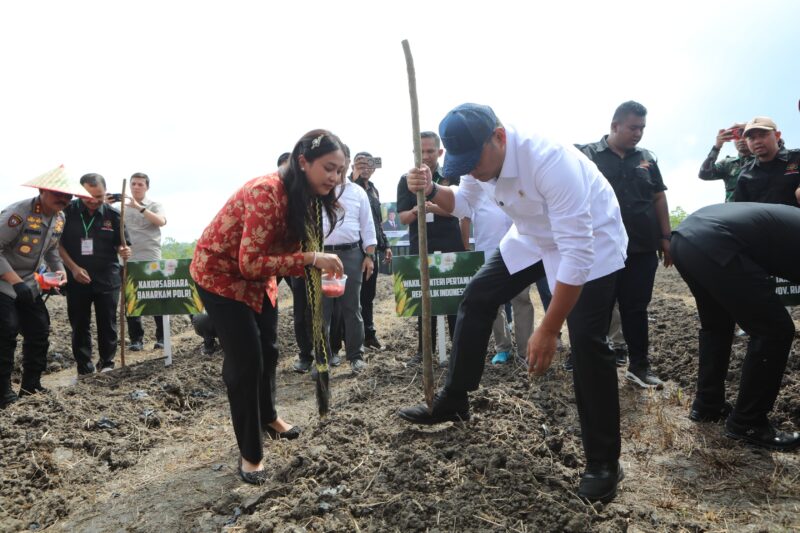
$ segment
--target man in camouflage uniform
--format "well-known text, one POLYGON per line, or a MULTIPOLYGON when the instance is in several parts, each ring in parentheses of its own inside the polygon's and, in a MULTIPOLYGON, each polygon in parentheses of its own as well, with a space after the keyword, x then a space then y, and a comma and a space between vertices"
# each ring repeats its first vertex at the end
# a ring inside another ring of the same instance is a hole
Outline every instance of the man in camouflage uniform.
POLYGON ((40 382, 41 373, 45 370, 47 353, 49 348, 49 315, 42 297, 42 291, 34 275, 44 263, 51 271, 61 273, 62 285, 66 279, 64 268, 58 253, 58 243, 65 221, 62 211, 68 204, 74 194, 86 195, 82 188, 69 182, 63 168, 60 167, 25 184, 39 189, 39 196, 11 204, 0 212, 0 409, 15 401, 18 397, 10 386, 18 333, 23 335, 22 379, 19 396, 37 393, 44 390, 40 382))
POLYGON ((706 159, 703 163, 699 172, 699 178, 706 181, 723 180, 725 187, 725 202, 731 202, 742 167, 753 158, 743 134, 744 123, 738 123, 729 128, 719 130, 715 143, 706 159), (736 157, 726 156, 721 162, 717 162, 723 143, 734 140, 738 154, 736 157))

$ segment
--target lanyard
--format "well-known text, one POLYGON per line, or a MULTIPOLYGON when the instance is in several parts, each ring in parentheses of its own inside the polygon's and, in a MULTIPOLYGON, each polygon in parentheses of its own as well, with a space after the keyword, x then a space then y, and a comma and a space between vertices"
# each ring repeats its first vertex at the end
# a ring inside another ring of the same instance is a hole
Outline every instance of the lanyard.
POLYGON ((95 219, 95 215, 93 215, 88 225, 87 225, 85 221, 82 213, 80 213, 80 215, 83 226, 85 233, 85 238, 87 239, 89 238, 88 234, 89 230, 92 226, 95 219))

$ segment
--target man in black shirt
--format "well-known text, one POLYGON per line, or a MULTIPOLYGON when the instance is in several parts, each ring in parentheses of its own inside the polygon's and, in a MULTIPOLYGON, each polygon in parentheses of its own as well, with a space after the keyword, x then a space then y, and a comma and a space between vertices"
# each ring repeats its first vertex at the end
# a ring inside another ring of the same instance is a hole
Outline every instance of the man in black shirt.
POLYGON ((780 145, 781 134, 774 122, 769 117, 755 117, 744 127, 744 134, 748 147, 756 157, 742 167, 734 195, 734 202, 758 202, 783 204, 795 207, 800 206, 800 150, 788 150, 780 145))
MULTIPOLYGON (((438 252, 458 252, 465 251, 461 236, 460 221, 429 200, 426 204, 426 228, 428 253, 438 252)), ((419 242, 417 216, 417 196, 409 191, 405 174, 399 180, 397 191, 397 208, 401 223, 409 227, 410 255, 419 255, 419 242)), ((433 176, 433 181, 439 185, 457 185, 458 177, 451 181, 441 174, 438 161, 443 153, 439 137, 434 131, 425 131, 420 134, 422 162, 430 168, 433 176)), ((418 346, 417 355, 412 361, 416 362, 422 354, 421 316, 418 320, 418 346)), ((452 341, 457 315, 447 315, 450 337, 452 341)), ((436 345, 436 330, 435 317, 432 317, 432 346, 436 345)))
POLYGON ((120 265, 117 255, 127 259, 131 256, 130 241, 126 231, 125 244, 120 239, 120 213, 105 203, 106 185, 104 178, 98 174, 91 173, 83 176, 80 181, 92 198, 73 200, 64 212, 66 220, 58 251, 67 269, 67 298, 68 314, 72 330, 72 348, 79 375, 92 373, 95 369, 92 360, 92 342, 90 330, 92 304, 94 304, 98 335, 99 367, 101 371, 113 369, 118 339, 116 319, 116 311, 121 283, 120 265))
POLYGON ((768 276, 779 276, 796 283, 800 281, 800 210, 790 206, 753 203, 730 203, 704 207, 688 217, 674 232, 671 244, 675 265, 695 297, 700 320, 698 380, 696 394, 689 417, 696 422, 715 422, 726 418, 726 436, 770 449, 785 451, 800 447, 800 434, 783 432, 774 428, 766 416, 773 407, 779 390, 795 331, 793 322, 776 294, 774 284, 768 276), (725 401, 725 379, 727 374, 735 322, 751 336, 742 366, 738 398, 734 407, 725 401))
POLYGON ((613 187, 619 203, 623 222, 629 238, 625 268, 617 273, 617 296, 623 333, 629 352, 629 367, 625 378, 642 387, 663 387, 663 382, 651 371, 648 358, 649 340, 647 308, 650 302, 658 263, 657 251, 663 252, 665 268, 671 265, 669 245, 670 233, 669 217, 664 183, 654 155, 648 150, 637 147, 646 125, 646 108, 637 102, 629 101, 620 105, 614 113, 610 132, 598 142, 576 146, 591 159, 613 187))

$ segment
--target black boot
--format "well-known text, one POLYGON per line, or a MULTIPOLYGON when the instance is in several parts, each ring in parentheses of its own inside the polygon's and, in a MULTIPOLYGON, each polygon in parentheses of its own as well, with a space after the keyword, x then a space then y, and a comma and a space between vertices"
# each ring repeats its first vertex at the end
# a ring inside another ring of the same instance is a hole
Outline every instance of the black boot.
POLYGON ((18 399, 11 386, 10 378, 0 378, 0 409, 3 409, 18 399))
POLYGON ((30 375, 23 373, 19 394, 19 397, 27 396, 42 392, 48 392, 40 383, 40 374, 34 375, 30 375))

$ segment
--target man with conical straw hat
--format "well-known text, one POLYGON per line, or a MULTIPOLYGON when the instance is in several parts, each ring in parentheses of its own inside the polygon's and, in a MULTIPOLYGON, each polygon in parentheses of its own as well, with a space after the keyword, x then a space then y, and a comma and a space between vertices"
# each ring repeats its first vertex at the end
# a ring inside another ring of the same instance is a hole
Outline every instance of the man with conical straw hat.
POLYGON ((0 211, 0 410, 18 399, 18 395, 12 390, 11 377, 18 334, 23 336, 22 376, 19 397, 44 391, 39 378, 45 369, 49 343, 49 316, 42 297, 44 291, 63 285, 66 281, 63 265, 58 253, 58 243, 65 221, 62 211, 74 196, 88 196, 87 191, 67 176, 62 165, 22 185, 39 189, 38 196, 14 203, 0 211), (43 266, 57 276, 38 276, 39 271, 43 266))

